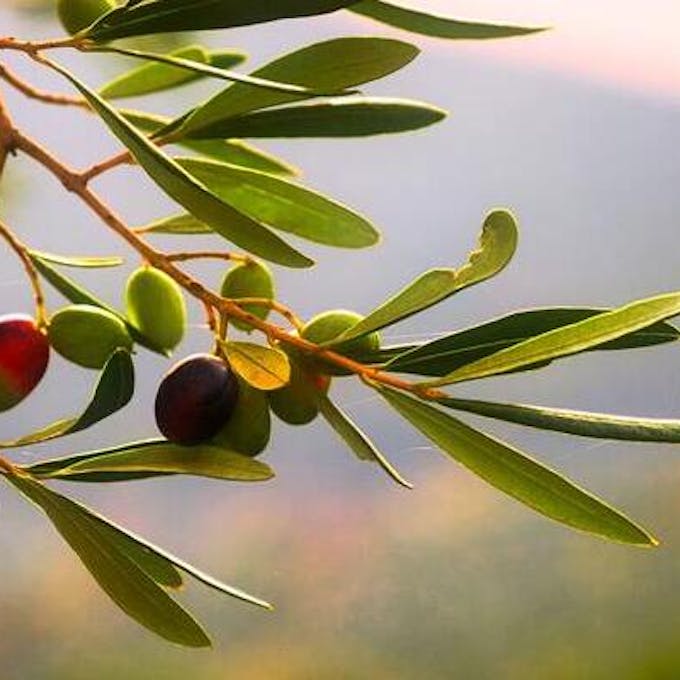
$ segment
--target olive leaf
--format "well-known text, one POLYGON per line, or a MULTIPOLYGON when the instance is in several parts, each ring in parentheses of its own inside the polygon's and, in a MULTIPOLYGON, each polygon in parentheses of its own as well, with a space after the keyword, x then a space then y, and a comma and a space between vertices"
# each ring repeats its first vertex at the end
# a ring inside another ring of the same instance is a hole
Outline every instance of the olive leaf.
POLYGON ((310 267, 314 262, 294 249, 267 228, 237 211, 214 195, 160 150, 102 98, 88 88, 67 70, 54 63, 53 67, 77 88, 115 136, 124 144, 153 181, 164 191, 197 218, 209 224, 215 231, 234 243, 263 258, 291 267, 310 267))
POLYGON ((399 99, 366 97, 362 98, 345 98, 310 104, 292 105, 230 117, 211 124, 179 133, 194 139, 259 138, 295 138, 360 137, 417 130, 441 121, 447 114, 443 109, 421 102, 399 99))
POLYGON ((206 444, 193 445, 189 447, 176 444, 163 440, 135 443, 112 449, 106 449, 39 463, 25 469, 34 476, 49 479, 66 479, 70 481, 120 481, 165 475, 191 475, 231 481, 250 482, 268 481, 274 477, 274 472, 266 463, 234 451, 228 450, 221 446, 206 444))
POLYGON ((628 441, 647 442, 680 443, 680 420, 676 419, 653 418, 634 416, 624 416, 513 403, 501 403, 448 397, 437 399, 439 404, 452 409, 527 426, 586 437, 628 441))
POLYGON ((290 380, 291 368, 289 359, 287 354, 280 350, 248 342, 222 341, 220 346, 233 370, 252 386, 260 390, 270 391, 279 389, 287 385, 290 380))
POLYGON ((96 22, 84 32, 84 36, 99 43, 126 37, 180 31, 189 31, 227 28, 254 24, 289 18, 310 16, 332 12, 353 4, 357 0, 277 0, 273 2, 245 2, 241 0, 155 0, 155 2, 129 5, 110 12, 96 22))
MULTIPOLYGON (((406 345, 381 350, 382 354, 375 357, 361 357, 361 360, 372 359, 378 363, 386 361, 383 370, 429 376, 443 376, 462 366, 546 332, 605 313, 606 309, 569 307, 557 307, 519 311, 464 330, 458 331, 432 341, 410 346, 406 345)), ((588 351, 629 349, 676 341, 680 338, 680 331, 668 323, 660 322, 622 336, 612 341, 590 347, 588 351)), ((545 361, 538 364, 529 365, 517 370, 527 370, 544 366, 550 361, 545 361)))
POLYGON ((497 274, 507 266, 515 252, 518 238, 518 229, 514 218, 509 212, 502 210, 495 210, 488 215, 484 221, 478 247, 469 256, 467 263, 459 269, 435 269, 424 274, 370 313, 364 318, 337 338, 334 343, 359 337, 393 324, 437 304, 457 292, 476 283, 482 282, 497 274))
POLYGON ((391 26, 422 35, 453 40, 479 40, 503 38, 533 34, 547 29, 543 27, 526 27, 503 24, 494 24, 464 21, 422 12, 396 4, 379 0, 365 0, 349 7, 350 11, 391 26))
POLYGON ((318 392, 317 399, 320 413, 332 428, 349 447, 360 460, 377 462, 389 476, 400 485, 409 489, 413 488, 412 484, 406 480, 368 438, 345 413, 322 392, 318 392))
POLYGON ((40 260, 68 267, 79 268, 106 268, 117 267, 124 263, 123 258, 115 256, 105 257, 107 256, 67 256, 33 250, 29 250, 29 254, 40 260))
POLYGON ((380 235, 367 219, 346 207, 308 188, 258 171, 241 168, 233 165, 200 159, 176 158, 178 163, 224 201, 245 214, 269 226, 315 242, 335 247, 362 248, 377 244, 380 235))
MULTIPOLYGON (((164 63, 156 62, 141 65, 118 76, 103 86, 98 90, 99 95, 107 99, 119 99, 140 96, 159 92, 193 82, 208 75, 164 63)), ((228 69, 243 62, 247 58, 244 53, 235 50, 212 52, 199 45, 191 45, 179 49, 167 55, 176 58, 208 64, 215 68, 228 69)))
POLYGON ((659 544, 652 536, 621 513, 532 458, 500 441, 472 428, 432 405, 388 387, 373 386, 395 410, 445 453, 493 486, 540 513, 562 524, 619 542, 643 546, 653 546, 659 544))
MULTIPOLYGON (((404 67, 419 54, 419 49, 408 43, 392 39, 369 37, 343 37, 313 44, 277 58, 254 72, 253 77, 286 82, 313 89, 330 90, 342 90, 358 86, 386 76, 404 67)), ((235 83, 197 107, 181 120, 177 120, 173 138, 180 139, 187 135, 199 136, 202 129, 208 126, 217 125, 230 118, 262 109, 298 101, 307 97, 251 87, 243 84, 235 83)))
POLYGON ((38 443, 66 436, 86 429, 117 412, 128 404, 134 393, 134 368, 130 354, 126 350, 120 349, 114 352, 103 368, 93 394, 87 406, 79 416, 59 420, 30 434, 11 441, 0 442, 0 448, 16 448, 38 443))
POLYGON ((496 375, 592 349, 604 343, 613 341, 656 323, 680 314, 680 293, 676 292, 636 301, 622 307, 552 330, 491 354, 459 368, 436 380, 427 382, 427 386, 439 386, 496 375))

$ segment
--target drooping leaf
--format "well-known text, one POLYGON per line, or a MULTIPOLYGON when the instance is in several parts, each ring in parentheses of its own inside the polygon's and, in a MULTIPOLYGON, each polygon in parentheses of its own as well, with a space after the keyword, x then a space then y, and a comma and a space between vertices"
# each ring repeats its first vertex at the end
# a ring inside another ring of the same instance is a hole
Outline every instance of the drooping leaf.
POLYGON ((155 2, 138 4, 107 14, 89 28, 84 36, 98 42, 103 42, 131 36, 163 33, 167 32, 217 29, 248 25, 288 18, 301 17, 329 13, 353 4, 357 0, 280 0, 254 3, 241 0, 156 0, 155 2))
POLYGON ((458 20, 448 17, 426 13, 381 0, 365 0, 351 6, 350 11, 355 13, 410 32, 427 36, 455 40, 479 40, 503 38, 526 35, 547 30, 542 27, 527 27, 464 21, 458 20))
POLYGON ((409 489, 413 488, 411 483, 407 481, 375 446, 368 438, 351 420, 345 413, 324 394, 320 392, 317 397, 320 412, 331 427, 356 455, 361 460, 375 462, 398 484, 409 489))
POLYGON ((511 214, 503 210, 495 210, 486 217, 483 225, 478 248, 471 253, 466 264, 458 269, 438 269, 427 272, 370 313, 361 321, 337 338, 343 341, 358 337, 391 325, 420 312, 438 303, 464 288, 486 280, 502 271, 510 261, 516 249, 518 235, 516 222, 511 214))
POLYGON ((282 388, 289 382, 291 369, 288 356, 280 350, 248 342, 227 341, 219 344, 224 352, 232 369, 244 379, 247 383, 260 390, 270 391, 282 388))
POLYGON ((129 549, 123 549, 117 530, 105 521, 101 521, 83 506, 46 488, 42 484, 27 477, 11 475, 6 478, 25 496, 43 510, 57 530, 76 553, 84 565, 109 597, 129 616, 143 626, 165 639, 189 647, 210 647, 210 639, 198 623, 163 590, 134 558, 129 549))
POLYGON ((35 432, 12 441, 0 442, 0 448, 12 448, 21 447, 69 435, 86 429, 117 412, 128 404, 134 393, 134 368, 130 354, 126 351, 121 349, 114 352, 103 368, 93 394, 87 406, 79 416, 59 420, 35 432))
MULTIPOLYGON (((409 351, 407 346, 384 366, 387 371, 409 373, 426 376, 443 376, 462 366, 541 334, 610 311, 605 309, 560 307, 520 311, 471 328, 456 332, 438 339, 415 346, 409 351)), ((680 332, 668 323, 660 322, 606 343, 592 347, 589 350, 614 350, 648 346, 679 340, 680 332)), ((525 366, 526 370, 537 366, 525 366)))
MULTIPOLYGON (((358 86, 383 77, 404 67, 414 59, 419 52, 417 48, 407 43, 390 39, 367 37, 344 37, 314 44, 280 57, 254 72, 253 77, 290 83, 313 89, 340 90, 358 86)), ((301 100, 305 97, 264 90, 241 84, 234 84, 196 108, 179 126, 178 138, 233 117, 261 109, 301 100)))
POLYGON ((154 352, 168 357, 168 352, 164 349, 158 347, 150 340, 144 336, 115 309, 95 296, 79 284, 59 272, 48 263, 48 259, 44 258, 42 253, 30 251, 29 256, 32 262, 40 274, 59 292, 67 299, 73 303, 91 305, 105 310, 119 318, 124 322, 129 333, 135 342, 154 352))
MULTIPOLYGON (((297 168, 275 156, 241 140, 200 140, 180 139, 175 143, 209 158, 277 175, 286 175, 295 176, 300 174, 297 168)), ((171 123, 169 118, 143 112, 126 110, 122 112, 126 119, 143 131, 152 133, 161 129, 171 123)))
POLYGON ((290 246, 267 228, 233 209, 209 191, 167 156, 104 100, 88 88, 63 67, 53 66, 76 87, 113 133, 128 149, 140 165, 161 189, 196 217, 210 225, 215 231, 234 243, 263 258, 284 265, 294 267, 307 267, 313 264, 311 260, 290 246))
POLYGON ((297 184, 260 172, 222 163, 198 159, 182 158, 176 160, 181 166, 223 200, 245 214, 272 227, 312 241, 336 247, 361 248, 373 245, 379 241, 379 234, 365 218, 332 200, 297 184))
POLYGON ((131 474, 138 478, 151 475, 193 475, 225 480, 248 482, 266 481, 274 476, 272 469, 265 463, 251 457, 213 445, 203 444, 187 447, 164 441, 158 441, 130 445, 116 449, 89 453, 61 461, 61 467, 55 468, 53 462, 51 471, 40 473, 41 466, 27 468, 31 473, 39 477, 76 480, 84 474, 90 481, 102 478, 102 472, 106 479, 125 478, 131 474))
POLYGON ((443 385, 505 373, 543 362, 585 351, 635 332, 656 323, 680 314, 680 293, 671 293, 637 301, 613 310, 539 335, 507 348, 503 349, 457 369, 441 378, 427 383, 432 386, 443 385))
POLYGON ((37 258, 41 260, 64 266, 76 268, 106 268, 117 267, 124 263, 123 258, 115 256, 108 257, 78 256, 67 256, 33 250, 29 252, 37 258))
POLYGON ((133 49, 107 45, 107 46, 88 47, 89 51, 115 53, 141 59, 171 68, 174 72, 178 70, 190 73, 197 77, 209 77, 246 84, 249 86, 261 88, 279 93, 292 94, 305 97, 326 96, 335 96, 341 94, 350 94, 335 89, 329 92, 314 90, 286 83, 251 76, 215 66, 213 64, 171 55, 164 55, 133 49))
POLYGON ((658 543, 652 536, 618 511, 578 487, 552 470, 504 443, 472 428, 435 407, 391 388, 377 387, 379 392, 395 410, 443 451, 493 486, 542 514, 565 525, 616 541, 635 545, 652 546, 658 543))
POLYGON ((417 130, 439 122, 448 115, 443 110, 425 103, 407 100, 376 98, 342 98, 319 103, 295 105, 255 112, 222 120, 190 131, 187 136, 194 139, 259 138, 295 138, 360 137, 417 130))
MULTIPOLYGON (((109 99, 118 99, 139 96, 163 91, 193 82, 202 77, 202 74, 162 63, 149 63, 135 68, 120 75, 99 89, 100 96, 109 99)), ((243 62, 247 56, 243 53, 238 51, 224 51, 211 53, 201 46, 197 45, 183 47, 173 52, 169 56, 211 65, 216 68, 229 69, 243 62)))
POLYGON ((512 403, 501 403, 455 398, 451 397, 437 400, 441 404, 446 407, 487 417, 537 428, 586 437, 628 441, 649 442, 680 443, 680 419, 670 419, 622 416, 512 403))

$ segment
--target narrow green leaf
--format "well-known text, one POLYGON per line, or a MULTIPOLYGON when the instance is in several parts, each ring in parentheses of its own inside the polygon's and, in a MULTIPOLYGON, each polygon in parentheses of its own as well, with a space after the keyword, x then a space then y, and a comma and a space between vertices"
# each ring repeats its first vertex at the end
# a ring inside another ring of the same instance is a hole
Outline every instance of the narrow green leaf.
MULTIPOLYGON (((391 39, 367 37, 344 37, 314 44, 280 57, 254 72, 253 77, 285 82, 312 89, 331 90, 341 90, 357 86, 386 76, 404 67, 418 55, 419 51, 416 47, 407 43, 391 39)), ((234 84, 199 106, 185 119, 180 127, 179 137, 233 117, 261 109, 301 100, 306 97, 258 89, 241 84, 234 84)))
POLYGON ((228 341, 219 343, 224 352, 232 369, 248 383, 259 390, 269 391, 279 389, 288 384, 291 370, 289 358, 283 351, 253 343, 228 341))
POLYGON ((495 375, 591 349, 603 343, 612 341, 663 320, 680 314, 680 293, 671 293, 633 302, 624 306, 548 332, 494 353, 455 370, 442 378, 426 383, 432 386, 443 385, 495 375))
POLYGON ((274 477, 272 469, 265 463, 254 458, 218 447, 205 444, 188 447, 166 442, 159 442, 154 445, 136 446, 110 453, 104 451, 99 455, 90 455, 86 459, 75 462, 49 476, 64 479, 90 473, 152 473, 194 475, 224 480, 248 482, 266 481, 274 477))
MULTIPOLYGON (((409 351, 407 346, 403 346, 403 351, 389 360, 384 369, 388 371, 430 376, 443 376, 460 367, 541 334, 610 311, 606 309, 559 307, 528 310, 514 313, 471 328, 456 332, 433 341, 414 346, 409 351)), ((615 350, 649 346, 678 340, 680 332, 668 323, 661 322, 609 342, 595 346, 589 350, 615 350)), ((519 370, 527 370, 545 365, 550 362, 541 362, 540 364, 527 366, 519 370)))
POLYGON ((680 443, 680 420, 642 417, 631 417, 521 404, 512 404, 453 398, 443 398, 436 401, 446 407, 487 417, 546 430, 556 431, 585 437, 643 442, 680 443))
POLYGON ((198 623, 163 590, 133 557, 130 550, 121 548, 121 539, 116 529, 105 520, 101 521, 83 506, 46 488, 40 483, 29 478, 12 475, 6 479, 25 496, 44 511, 57 530, 76 553, 84 565, 109 597, 129 616, 143 626, 165 639, 189 647, 210 647, 210 640, 198 623))
POLYGON ((429 14, 379 0, 366 0, 350 6, 350 11, 391 26, 422 35, 453 40, 479 40, 503 38, 533 34, 547 29, 543 27, 529 27, 462 21, 447 17, 429 14))
POLYGON ((493 486, 542 514, 565 525, 616 541, 643 546, 657 546, 656 539, 619 512, 551 470, 517 450, 468 426, 431 405, 390 388, 376 387, 381 394, 394 409, 443 451, 493 486))
POLYGON ((129 353, 122 349, 114 352, 103 368, 93 394, 88 405, 79 416, 60 420, 40 429, 33 433, 12 441, 0 442, 0 448, 17 448, 69 435, 86 429, 117 412, 128 404, 134 393, 134 367, 129 353))
POLYGON ((215 29, 249 25, 282 19, 317 15, 332 12, 353 4, 357 0, 280 0, 254 3, 241 0, 158 0, 154 2, 136 3, 105 15, 86 31, 85 37, 100 42, 119 39, 125 37, 180 31, 189 31, 215 29))
POLYGON ((361 460, 375 462, 396 482, 405 488, 412 489, 412 484, 405 479, 368 438, 351 420, 347 415, 324 394, 319 392, 317 399, 320 412, 331 427, 356 455, 361 460))
POLYGON ((441 109, 419 101, 377 98, 343 98, 335 100, 326 100, 322 103, 295 105, 255 112, 222 120, 191 131, 186 135, 193 139, 258 138, 295 138, 356 137, 395 133, 420 129, 441 121, 447 114, 441 109))
POLYGON ((180 214, 157 220, 140 227, 136 231, 139 233, 147 233, 170 234, 180 235, 205 234, 214 233, 211 228, 191 215, 185 214, 180 214))
POLYGON ((157 347, 154 343, 144 336, 115 309, 95 296, 79 284, 59 272, 51 266, 41 253, 30 251, 29 256, 32 262, 40 274, 59 292, 67 299, 75 304, 88 304, 104 309, 121 319, 126 325, 127 329, 134 341, 152 351, 167 357, 168 353, 165 349, 157 347))
POLYGON ((157 54, 138 50, 107 45, 88 48, 88 51, 114 53, 141 59, 170 68, 174 74, 177 70, 189 72, 195 77, 209 77, 246 84, 250 86, 287 94, 306 97, 333 96, 350 93, 334 90, 327 92, 313 90, 295 85, 255 77, 218 67, 211 64, 170 55, 157 54))
POLYGON ((241 212, 272 227, 318 243, 337 247, 360 248, 371 246, 379 241, 379 234, 365 218, 334 201, 300 185, 260 172, 218 162, 199 159, 181 158, 176 161, 215 194, 241 212))
POLYGON ((117 267, 124 263, 123 258, 115 256, 107 257, 77 256, 67 256, 39 251, 31 250, 30 254, 41 260, 64 266, 76 268, 106 268, 117 267))
POLYGON ((438 269, 427 272, 370 313, 364 319, 337 338, 343 341, 358 337, 391 325, 420 312, 442 301, 457 292, 467 287, 486 280, 497 274, 507 266, 515 252, 518 236, 517 225, 512 215, 505 210, 495 210, 485 218, 480 236, 478 248, 471 253, 466 264, 459 269, 438 269))
MULTIPOLYGON (((201 140, 179 139, 176 144, 192 150, 202 155, 212 159, 262 171, 270 174, 295 176, 301 174, 297 168, 283 160, 271 154, 241 140, 201 140)), ((171 123, 169 118, 143 112, 126 110, 121 112, 132 124, 144 131, 154 133, 171 123)))
POLYGON ((225 204, 168 157, 104 100, 88 88, 63 67, 53 66, 76 87, 113 133, 128 149, 140 165, 160 188, 197 218, 207 223, 218 233, 239 246, 265 259, 292 267, 307 267, 313 264, 311 260, 290 246, 268 229, 225 204))

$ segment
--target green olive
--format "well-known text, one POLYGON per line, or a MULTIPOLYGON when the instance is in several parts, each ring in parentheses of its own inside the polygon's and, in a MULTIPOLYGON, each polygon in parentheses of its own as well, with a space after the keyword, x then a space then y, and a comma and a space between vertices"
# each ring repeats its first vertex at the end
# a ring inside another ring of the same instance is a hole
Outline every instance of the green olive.
POLYGON ((170 276, 153 267, 145 266, 135 271, 128 280, 125 291, 126 315, 133 326, 154 345, 163 350, 169 351, 174 349, 181 341, 184 335, 187 323, 187 313, 185 301, 180 287, 170 276))
POLYGON ((268 393, 269 403, 273 412, 283 421, 292 425, 302 425, 312 422, 318 414, 319 410, 316 397, 321 393, 327 392, 330 385, 330 378, 326 375, 320 374, 308 369, 291 356, 291 375, 289 383, 282 388, 268 393))
POLYGON ((271 420, 268 401, 266 393, 253 387, 239 377, 239 398, 234 410, 226 424, 213 440, 214 443, 227 449, 251 456, 255 456, 264 450, 269 442, 271 431, 271 420))
MULTIPOLYGON (((324 344, 329 343, 362 320, 362 316, 356 312, 345 310, 331 310, 319 314, 311 319, 300 331, 301 337, 316 344, 324 344)), ((333 346, 333 351, 346 356, 361 359, 362 355, 370 354, 380 348, 380 335, 377 331, 358 338, 339 343, 333 346)), ((348 375, 350 372, 329 362, 321 362, 314 360, 308 360, 309 365, 319 370, 332 375, 348 375)))
POLYGON ((116 0, 58 0, 57 5, 57 13, 60 21, 65 30, 71 35, 75 34, 88 27, 93 23, 101 16, 117 7, 116 0))
MULTIPOLYGON (((273 299, 275 295, 274 279, 271 271, 266 264, 256 261, 250 261, 236 265, 227 271, 221 286, 221 293, 223 297, 234 299, 243 298, 258 298, 273 299)), ((244 304, 243 308, 248 312, 261 319, 266 319, 270 311, 266 306, 244 304)), ((237 319, 232 319, 231 323, 237 328, 249 332, 253 329, 251 325, 237 319)))
POLYGON ((51 346, 66 359, 86 368, 102 368, 114 351, 119 348, 131 351, 133 344, 132 340, 123 321, 109 311, 90 305, 71 305, 60 310, 53 315, 49 323, 48 338, 51 346))

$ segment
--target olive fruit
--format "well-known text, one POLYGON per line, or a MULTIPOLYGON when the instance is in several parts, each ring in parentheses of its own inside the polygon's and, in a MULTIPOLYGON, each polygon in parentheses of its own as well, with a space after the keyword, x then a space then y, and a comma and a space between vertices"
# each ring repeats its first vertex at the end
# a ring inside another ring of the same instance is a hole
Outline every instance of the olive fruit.
POLYGON ((268 393, 269 403, 273 412, 283 421, 292 425, 303 425, 309 423, 315 419, 319 411, 317 400, 318 393, 326 393, 330 385, 330 378, 326 375, 315 372, 291 357, 291 373, 289 383, 281 388, 268 393))
POLYGON ((35 322, 30 316, 22 314, 0 315, 0 411, 10 409, 24 399, 39 383, 47 368, 49 356, 49 345, 46 335, 37 327, 35 322))
MULTIPOLYGON (((299 333, 301 337, 316 344, 322 344, 329 343, 363 319, 361 315, 355 312, 346 310, 331 310, 318 314, 306 323, 299 333)), ((338 343, 333 346, 333 350, 344 355, 361 357, 362 354, 370 353, 380 348, 380 334, 376 331, 361 337, 338 343)), ((334 375, 346 375, 350 372, 329 362, 321 362, 312 359, 308 361, 319 370, 334 375)))
POLYGON ((132 340, 123 321, 113 313, 99 307, 88 305, 71 305, 60 310, 53 315, 49 322, 48 335, 50 345, 64 358, 86 368, 102 368, 115 350, 120 348, 131 351, 133 344, 132 340))
POLYGON ((58 0, 57 5, 57 14, 62 25, 69 34, 73 35, 86 28, 102 15, 117 7, 116 0, 58 0))
MULTIPOLYGON (((266 264, 255 261, 249 261, 237 265, 227 271, 221 286, 221 293, 223 297, 234 299, 251 297, 271 299, 275 297, 274 279, 270 269, 266 264)), ((266 319, 270 310, 264 306, 243 304, 243 309, 261 319, 266 319)), ((238 319, 232 319, 231 323, 238 329, 246 331, 252 331, 252 326, 238 319)))
POLYGON ((181 289, 173 279, 162 271, 149 266, 144 266, 132 273, 127 282, 125 292, 126 316, 133 326, 147 339, 158 348, 165 351, 171 351, 180 343, 184 335, 187 323, 187 314, 185 301, 181 289))
POLYGON ((269 410, 269 405, 266 393, 253 387, 243 380, 239 378, 239 394, 237 403, 226 425, 218 432, 213 441, 218 446, 247 455, 254 456, 262 452, 269 442, 271 431, 271 418, 269 410))
POLYGON ((169 441, 186 445, 196 444, 210 439, 215 436, 231 417, 239 399, 239 385, 238 380, 225 361, 209 354, 200 354, 190 356, 173 367, 162 380, 157 393, 155 403, 155 418, 160 431, 169 441))

